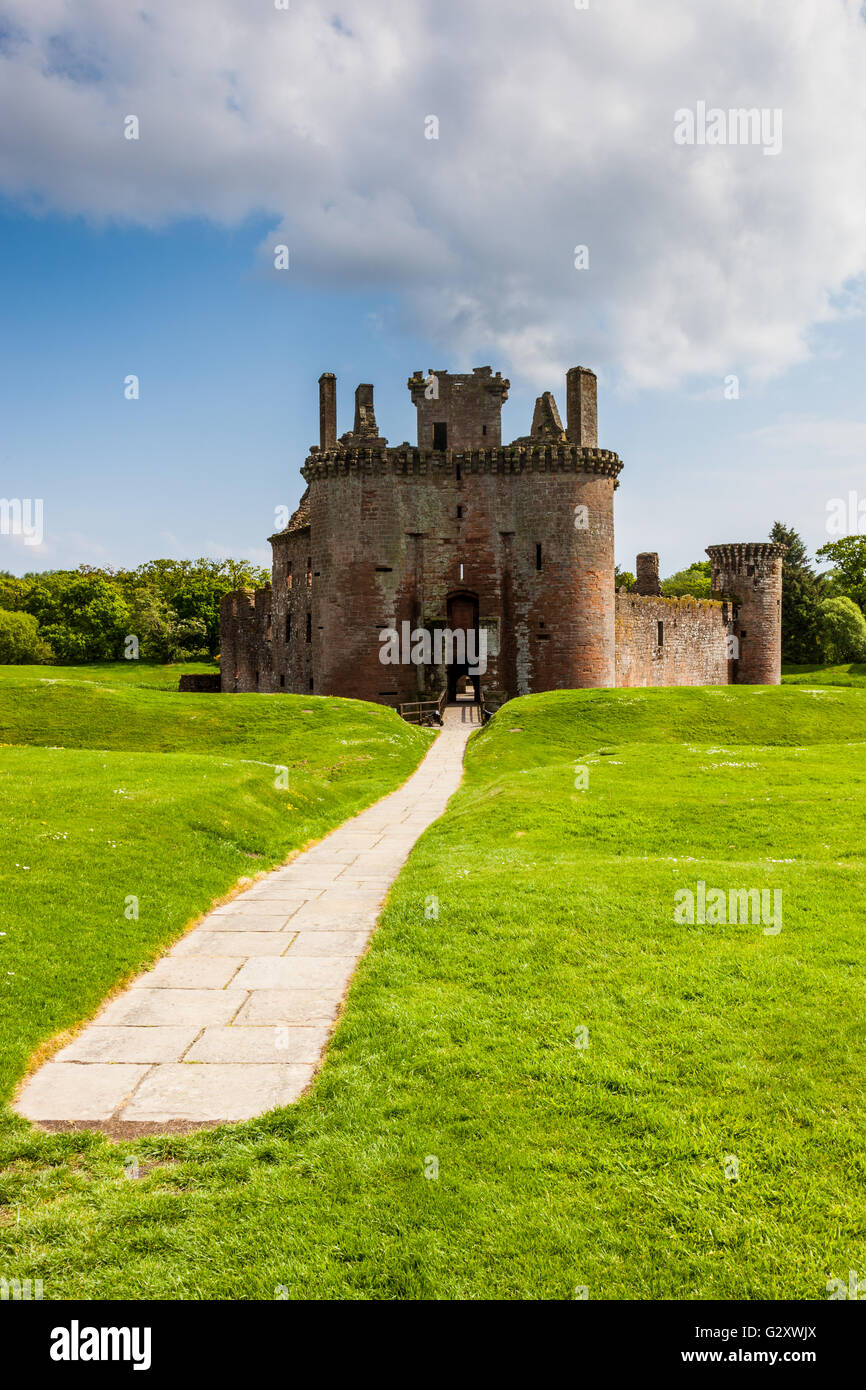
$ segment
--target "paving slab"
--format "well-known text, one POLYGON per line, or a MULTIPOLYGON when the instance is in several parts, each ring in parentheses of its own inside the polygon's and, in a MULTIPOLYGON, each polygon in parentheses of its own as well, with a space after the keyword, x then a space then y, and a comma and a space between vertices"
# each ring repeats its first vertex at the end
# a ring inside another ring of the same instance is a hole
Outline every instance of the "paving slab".
POLYGON ((131 989, 197 989, 222 990, 245 962, 245 958, 224 956, 200 959, 186 955, 178 956, 170 955, 156 963, 152 969, 132 982, 131 989))
POLYGON ((286 956, 275 958, 253 957, 243 965, 236 978, 237 988, 246 990, 269 989, 306 988, 316 989, 329 988, 342 992, 346 988, 357 964, 357 955, 323 957, 293 956, 290 951, 286 956))
POLYGON ((417 770, 404 786, 210 912, 149 970, 143 973, 58 1054, 26 1080, 14 1105, 20 1114, 48 1128, 101 1128, 114 1135, 176 1131, 247 1119, 298 1099, 316 1075, 356 966, 367 948, 390 887, 420 833, 440 815, 461 780, 464 746, 475 725, 458 718, 466 710, 447 711, 444 726, 417 770))
POLYGON ((349 932, 345 931, 302 931, 297 933, 291 943, 287 948, 285 958, 312 957, 351 956, 355 961, 362 954, 371 935, 370 931, 349 932))
POLYGON ((282 905, 286 904, 286 910, 291 911, 297 903, 316 898, 321 890, 305 885, 301 886, 278 877, 281 871, 277 871, 258 882, 243 895, 243 901, 245 905, 251 902, 271 902, 271 912, 282 911, 282 905))
POLYGON ((56 1062, 103 1062, 149 1064, 180 1060, 199 1034, 199 1027, 193 1024, 183 1027, 163 1026, 122 1026, 90 1027, 54 1056, 56 1062))
POLYGON ((94 1025, 110 1026, 115 1025, 143 1027, 196 1025, 202 1027, 212 1024, 229 1023, 246 999, 246 991, 236 989, 197 989, 177 990, 132 988, 116 999, 94 1020, 94 1025))
POLYGON ((296 988, 280 990, 263 989, 254 991, 249 994, 246 1002, 233 1021, 232 1027, 236 1028, 266 1024, 289 1026, 300 1026, 324 1023, 331 1024, 337 1017, 342 998, 332 989, 306 989, 296 988))
POLYGON ((374 927, 380 911, 377 906, 362 909, 340 907, 337 911, 328 906, 315 909, 311 906, 309 911, 305 910, 294 919, 294 929, 298 932, 341 930, 351 932, 368 931, 374 927))
MULTIPOLYGON (((204 929, 210 932, 280 932, 287 928, 296 912, 289 915, 263 915, 256 913, 242 913, 236 912, 226 915, 211 914, 204 919, 196 930, 204 929)), ((301 910, 307 903, 296 904, 296 910, 301 910)))
POLYGON ((242 1121, 296 1100, 312 1079, 316 1069, 313 1064, 197 1064, 184 1062, 161 1065, 150 1069, 121 1113, 124 1122, 175 1124, 179 1122, 205 1123, 242 1121))
POLYGON ((185 1056, 185 1061, 207 1063, 280 1064, 318 1064, 331 1032, 330 1025, 305 1026, 278 1024, 267 1026, 248 1026, 240 1030, 234 1027, 207 1028, 185 1056))
POLYGON ((74 1117, 78 1121, 105 1122, 123 1105, 149 1070, 148 1065, 131 1065, 93 1062, 89 1064, 52 1061, 43 1066, 29 1082, 16 1106, 18 1113, 33 1121, 57 1124, 74 1117))
POLYGON ((275 932, 247 931, 225 931, 195 930, 176 944, 172 951, 172 958, 193 956, 246 958, 258 955, 280 955, 284 953, 295 933, 287 931, 275 932))
POLYGON ((287 899, 281 903, 259 896, 251 896, 247 899, 242 895, 235 898, 229 903, 214 910, 209 916, 220 918, 242 916, 282 917, 284 920, 297 911, 306 898, 300 895, 292 899, 287 899))

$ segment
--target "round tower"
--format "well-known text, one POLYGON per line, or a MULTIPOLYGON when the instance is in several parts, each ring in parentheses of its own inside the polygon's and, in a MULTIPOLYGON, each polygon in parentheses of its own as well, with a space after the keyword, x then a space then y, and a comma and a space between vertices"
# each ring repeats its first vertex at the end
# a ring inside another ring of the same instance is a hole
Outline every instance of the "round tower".
POLYGON ((735 543, 709 546, 706 551, 712 564, 712 592, 714 598, 728 599, 733 603, 732 631, 737 640, 735 652, 735 683, 778 685, 781 680, 781 627, 782 561, 786 546, 771 542, 735 543))

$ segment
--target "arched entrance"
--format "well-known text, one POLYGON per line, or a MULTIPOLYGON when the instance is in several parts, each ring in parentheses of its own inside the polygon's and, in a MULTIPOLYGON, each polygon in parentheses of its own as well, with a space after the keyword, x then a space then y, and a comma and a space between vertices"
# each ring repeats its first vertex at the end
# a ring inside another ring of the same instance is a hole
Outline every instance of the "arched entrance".
MULTIPOLYGON (((478 597, 465 591, 449 597, 447 605, 447 626, 452 632, 463 631, 466 635, 466 654, 474 656, 478 651, 478 597)), ((450 661, 447 666, 447 696, 449 703, 456 702, 460 693, 464 701, 468 698, 465 692, 468 683, 471 698, 480 703, 480 675, 470 674, 468 660, 462 662, 450 661)))

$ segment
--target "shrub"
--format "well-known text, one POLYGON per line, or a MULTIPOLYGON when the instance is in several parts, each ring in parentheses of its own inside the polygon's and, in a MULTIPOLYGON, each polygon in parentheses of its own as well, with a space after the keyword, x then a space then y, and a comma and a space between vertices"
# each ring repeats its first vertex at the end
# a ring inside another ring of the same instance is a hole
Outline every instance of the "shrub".
POLYGON ((52 654, 50 646, 40 635, 37 620, 30 614, 18 611, 8 611, 0 609, 0 664, 44 663, 51 660, 52 654))
POLYGON ((866 620, 857 604, 845 595, 823 600, 819 605, 820 639, 823 658, 832 664, 836 664, 866 660, 866 620))
POLYGON ((663 595, 670 597, 681 597, 687 595, 697 598, 711 598, 711 566, 709 561, 697 561, 684 570, 678 572, 663 580, 661 586, 663 595))

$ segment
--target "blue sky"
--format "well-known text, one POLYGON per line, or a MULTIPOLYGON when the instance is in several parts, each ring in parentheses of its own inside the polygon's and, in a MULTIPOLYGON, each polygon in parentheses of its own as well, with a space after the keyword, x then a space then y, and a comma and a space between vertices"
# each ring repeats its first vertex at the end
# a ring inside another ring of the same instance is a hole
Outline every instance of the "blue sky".
POLYGON ((478 43, 484 16, 445 3, 434 29, 420 7, 345 4, 337 15, 297 1, 290 16, 258 18, 231 0, 191 1, 181 18, 161 0, 145 12, 48 0, 36 20, 22 0, 0 3, 0 249, 0 495, 45 500, 45 543, 0 534, 0 567, 12 570, 228 554, 266 562, 276 506, 297 502, 306 448, 317 439, 317 376, 337 372, 340 431, 350 427, 354 385, 374 381, 379 429, 394 443, 416 435, 405 379, 412 370, 489 364, 512 378, 502 437, 526 433, 537 393, 552 388, 563 412, 565 367, 591 365, 600 375, 600 443, 624 457, 616 514, 618 563, 631 569, 636 550, 658 549, 664 574, 686 565, 714 541, 762 539, 775 518, 797 526, 813 550, 826 540, 827 502, 854 489, 866 498, 862 290, 866 259, 866 203, 859 164, 865 136, 863 21, 844 0, 804 1, 793 26, 734 1, 696 27, 684 2, 660 0, 653 27, 633 0, 610 0, 600 15, 579 17, 543 0, 531 25, 518 4, 499 5, 498 52, 478 43), (757 149, 677 149, 670 135, 674 108, 703 94, 785 110, 785 149, 774 159, 757 149), (139 146, 117 136, 125 112, 143 112, 139 146), (833 82, 836 125, 825 116, 817 87, 833 82), (291 270, 272 269, 272 246, 290 244, 291 270), (573 269, 574 243, 591 246, 591 271, 573 269), (503 92, 502 73, 519 60, 523 81, 503 92), (440 140, 424 139, 424 117, 440 112, 440 140), (140 377, 140 400, 123 399, 126 374, 140 377), (739 375, 740 399, 724 400, 723 380, 739 375))

